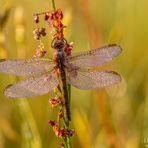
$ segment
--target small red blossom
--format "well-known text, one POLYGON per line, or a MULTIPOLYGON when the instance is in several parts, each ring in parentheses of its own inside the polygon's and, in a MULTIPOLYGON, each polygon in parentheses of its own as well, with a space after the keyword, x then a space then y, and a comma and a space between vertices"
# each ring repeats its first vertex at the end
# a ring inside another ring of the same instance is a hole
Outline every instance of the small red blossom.
POLYGON ((58 114, 58 115, 60 119, 63 118, 63 114, 61 110, 60 110, 58 114))
POLYGON ((55 11, 54 11, 49 15, 50 23, 48 23, 48 27, 50 28, 52 33, 53 33, 53 29, 56 33, 53 35, 53 38, 62 39, 64 38, 63 29, 66 27, 62 24, 61 20, 63 19, 63 14, 61 10, 59 9, 55 11))
POLYGON ((40 30, 40 34, 43 36, 46 36, 46 29, 45 28, 41 28, 40 30))
POLYGON ((55 135, 59 138, 62 138, 62 130, 58 129, 55 131, 55 135))
POLYGON ((61 98, 60 103, 60 105, 63 106, 65 105, 65 103, 61 98))
POLYGON ((67 44, 64 50, 67 55, 71 55, 73 47, 73 42, 72 42, 68 44, 67 44))
POLYGON ((65 26, 61 23, 63 22, 59 22, 57 25, 58 29, 63 29, 64 27, 65 26))
POLYGON ((50 12, 49 19, 52 20, 54 19, 54 12, 52 12, 51 14, 50 12))
POLYGON ((47 51, 45 49, 43 44, 41 45, 39 45, 39 46, 36 50, 34 57, 42 57, 46 55, 47 51))
POLYGON ((34 36, 34 39, 39 40, 41 36, 40 31, 40 29, 38 28, 34 28, 33 32, 34 36))
POLYGON ((55 133, 55 135, 59 138, 70 136, 71 138, 74 134, 74 130, 72 129, 73 130, 69 130, 65 128, 61 128, 59 127, 57 122, 52 120, 51 121, 50 119, 49 124, 53 129, 55 133))
POLYGON ((44 19, 46 22, 49 18, 49 13, 45 13, 44 19))
POLYGON ((56 131, 55 132, 56 136, 59 138, 66 137, 67 135, 67 130, 64 128, 60 128, 56 131))
POLYGON ((57 106, 59 102, 60 101, 56 98, 53 98, 49 100, 49 102, 52 106, 53 107, 57 106))
POLYGON ((65 147, 64 143, 61 143, 61 148, 65 148, 65 147))
POLYGON ((59 138, 70 136, 70 137, 74 136, 74 130, 72 130, 74 129, 70 130, 63 128, 57 128, 55 132, 56 136, 59 138))
POLYGON ((57 122, 55 121, 50 120, 49 123, 53 129, 55 133, 55 134, 58 138, 62 138, 64 130, 64 128, 60 129, 57 122))
POLYGON ((47 51, 45 50, 43 50, 37 49, 35 53, 34 57, 42 57, 46 55, 47 51))
POLYGON ((50 120, 49 123, 50 126, 53 127, 57 124, 56 121, 50 120))
POLYGON ((34 39, 38 40, 42 37, 40 36, 46 36, 46 29, 42 27, 43 28, 34 28, 33 32, 34 36, 34 39))
POLYGON ((34 21, 37 23, 39 23, 39 15, 38 14, 34 14, 34 21))
POLYGON ((62 20, 63 18, 63 14, 61 10, 59 8, 55 13, 56 18, 62 20))
POLYGON ((50 33, 53 33, 55 30, 53 26, 53 21, 49 21, 51 22, 48 22, 48 28, 50 29, 50 33))
POLYGON ((75 133, 74 129, 71 129, 69 132, 69 136, 72 137, 73 137, 75 133))

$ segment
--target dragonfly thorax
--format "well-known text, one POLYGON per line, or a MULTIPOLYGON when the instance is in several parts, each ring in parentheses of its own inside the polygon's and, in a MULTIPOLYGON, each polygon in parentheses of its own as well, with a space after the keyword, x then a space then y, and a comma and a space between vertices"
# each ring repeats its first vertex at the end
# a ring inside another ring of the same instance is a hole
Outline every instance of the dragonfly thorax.
POLYGON ((54 52, 53 59, 55 62, 56 62, 60 60, 63 62, 64 62, 65 58, 65 52, 62 50, 57 50, 54 52))

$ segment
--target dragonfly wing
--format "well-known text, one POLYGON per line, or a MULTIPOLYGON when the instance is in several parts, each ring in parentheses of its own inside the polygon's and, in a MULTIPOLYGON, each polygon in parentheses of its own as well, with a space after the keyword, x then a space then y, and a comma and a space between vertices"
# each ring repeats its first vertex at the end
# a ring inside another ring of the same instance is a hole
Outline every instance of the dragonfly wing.
POLYGON ((53 90, 54 87, 58 85, 58 81, 56 80, 58 80, 56 76, 49 74, 43 74, 45 75, 41 75, 36 77, 32 77, 28 79, 20 81, 17 83, 7 86, 4 92, 5 96, 12 98, 29 97, 42 95, 47 93, 52 90, 53 90))
POLYGON ((121 78, 119 74, 115 72, 111 71, 104 71, 88 70, 83 71, 77 70, 79 71, 71 72, 73 71, 69 72, 67 70, 67 79, 68 83, 76 87, 76 88, 83 89, 91 89, 102 88, 106 87, 119 83, 121 80, 121 78))
POLYGON ((120 54, 122 50, 120 46, 114 44, 112 45, 104 46, 104 47, 92 50, 85 52, 84 52, 70 56, 67 57, 67 63, 70 63, 77 66, 81 68, 81 67, 85 67, 98 66, 103 64, 107 62, 112 60, 115 57, 120 54))
POLYGON ((30 59, 24 59, 8 60, 1 60, 0 63, 0 72, 10 74, 19 75, 17 76, 33 75, 39 75, 51 70, 54 66, 54 64, 52 60, 51 59, 39 58, 32 58, 30 59))

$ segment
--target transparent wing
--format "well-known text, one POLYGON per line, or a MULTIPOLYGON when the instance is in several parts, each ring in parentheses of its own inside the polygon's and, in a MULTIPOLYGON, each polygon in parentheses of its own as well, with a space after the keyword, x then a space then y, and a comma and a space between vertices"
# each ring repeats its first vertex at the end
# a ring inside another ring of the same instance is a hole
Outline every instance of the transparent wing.
POLYGON ((49 74, 45 74, 37 77, 32 77, 28 79, 20 81, 17 83, 7 86, 7 87, 4 92, 5 96, 12 98, 29 97, 42 95, 47 93, 52 90, 53 90, 54 86, 57 86, 58 84, 58 78, 57 80, 56 76, 49 74))
POLYGON ((102 88, 110 86, 120 82, 121 80, 121 78, 119 74, 115 72, 111 71, 102 71, 90 70, 80 71, 82 70, 78 70, 76 71, 66 71, 67 77, 67 79, 68 83, 80 89, 91 89, 102 88))
POLYGON ((98 66, 103 64, 107 62, 112 60, 115 57, 120 54, 122 50, 120 46, 113 44, 115 45, 111 45, 105 46, 101 48, 96 49, 85 52, 79 53, 80 54, 75 54, 71 56, 68 56, 66 60, 67 60, 67 63, 70 63, 79 67, 85 67, 98 66))
POLYGON ((0 63, 0 72, 6 73, 8 74, 12 74, 20 76, 31 75, 37 75, 42 74, 46 72, 51 70, 54 66, 54 64, 52 60, 51 59, 39 58, 33 58, 29 59, 24 59, 8 60, 1 60, 0 63))

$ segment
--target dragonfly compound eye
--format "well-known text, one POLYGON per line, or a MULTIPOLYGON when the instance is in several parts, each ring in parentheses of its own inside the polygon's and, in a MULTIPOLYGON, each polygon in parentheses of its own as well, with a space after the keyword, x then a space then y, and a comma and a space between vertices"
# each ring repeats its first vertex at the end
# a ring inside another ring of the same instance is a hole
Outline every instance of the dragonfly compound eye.
POLYGON ((65 45, 65 43, 61 40, 57 40, 56 42, 55 40, 53 47, 56 49, 62 49, 65 45))

